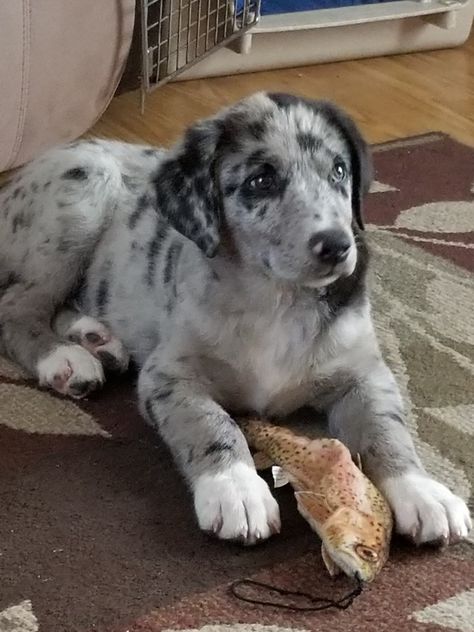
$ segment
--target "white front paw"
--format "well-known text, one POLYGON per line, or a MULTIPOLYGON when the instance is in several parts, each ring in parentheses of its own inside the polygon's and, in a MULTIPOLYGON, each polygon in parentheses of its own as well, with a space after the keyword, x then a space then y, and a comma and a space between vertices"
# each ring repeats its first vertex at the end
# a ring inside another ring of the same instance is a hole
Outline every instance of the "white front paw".
POLYGON ((268 538, 273 534, 279 532, 280 528, 279 508, 266 483, 252 467, 242 462, 237 462, 221 472, 202 474, 194 484, 194 496, 195 508, 200 528, 208 532, 212 532, 222 539, 237 540, 249 545, 268 538))
POLYGON ((417 544, 421 544, 430 542, 451 543, 459 541, 467 537, 472 526, 470 515, 465 502, 440 483, 423 474, 417 473, 410 473, 397 477, 386 479, 380 486, 394 512, 397 531, 403 535, 407 535, 413 538, 417 544))

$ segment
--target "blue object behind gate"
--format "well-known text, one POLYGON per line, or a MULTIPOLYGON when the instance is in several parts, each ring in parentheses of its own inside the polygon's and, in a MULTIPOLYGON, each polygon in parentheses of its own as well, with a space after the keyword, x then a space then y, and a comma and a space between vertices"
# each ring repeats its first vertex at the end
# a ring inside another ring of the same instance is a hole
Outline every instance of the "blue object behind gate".
POLYGON ((262 0, 261 5, 261 14, 266 15, 304 11, 319 9, 326 9, 357 5, 374 4, 394 1, 392 0, 262 0))

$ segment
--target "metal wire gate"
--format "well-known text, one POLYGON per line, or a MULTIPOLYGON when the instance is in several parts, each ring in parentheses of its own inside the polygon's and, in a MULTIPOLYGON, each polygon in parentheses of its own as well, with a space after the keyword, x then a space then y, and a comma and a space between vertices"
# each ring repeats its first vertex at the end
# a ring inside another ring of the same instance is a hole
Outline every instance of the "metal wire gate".
POLYGON ((140 0, 142 57, 142 73, 141 82, 143 96, 169 80, 216 49, 227 44, 242 35, 258 21, 260 12, 260 0, 140 0))

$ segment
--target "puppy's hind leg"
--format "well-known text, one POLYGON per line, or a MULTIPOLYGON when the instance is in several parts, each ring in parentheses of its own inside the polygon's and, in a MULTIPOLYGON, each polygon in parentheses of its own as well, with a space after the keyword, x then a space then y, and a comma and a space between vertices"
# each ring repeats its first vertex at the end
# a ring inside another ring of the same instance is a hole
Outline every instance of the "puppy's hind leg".
POLYGON ((0 291, 0 327, 1 347, 10 357, 38 379, 40 385, 47 386, 63 394, 78 398, 97 388, 103 381, 104 377, 101 363, 88 351, 81 346, 64 341, 51 329, 51 322, 55 309, 55 298, 43 290, 34 282, 26 282, 12 274, 7 284, 0 291))
POLYGON ((112 216, 115 202, 120 186, 120 173, 113 159, 101 147, 87 146, 79 150, 64 148, 52 151, 36 162, 25 168, 18 180, 0 194, 0 204, 8 210, 0 234, 0 347, 12 358, 38 379, 41 385, 48 386, 63 394, 81 398, 102 383, 104 376, 101 362, 83 346, 59 335, 51 326, 57 312, 74 292, 90 259, 92 253, 112 216))

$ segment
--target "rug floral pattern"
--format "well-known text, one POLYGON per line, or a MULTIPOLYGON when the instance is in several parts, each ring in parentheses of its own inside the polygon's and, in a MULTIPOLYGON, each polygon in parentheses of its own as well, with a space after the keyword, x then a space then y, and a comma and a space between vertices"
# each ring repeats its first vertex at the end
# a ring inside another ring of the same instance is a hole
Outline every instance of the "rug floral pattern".
MULTIPOLYGON (((297 514, 290 492, 278 491, 283 513, 282 536, 255 550, 243 550, 210 541, 197 532, 186 493, 163 446, 155 439, 137 415, 131 378, 112 381, 102 393, 78 404, 39 390, 10 362, 0 357, 0 623, 0 632, 258 632, 363 631, 465 632, 474 631, 474 541, 443 551, 416 549, 396 539, 389 562, 377 581, 347 611, 312 614, 293 613, 239 603, 227 592, 230 581, 248 575, 288 588, 330 596, 346 592, 345 579, 329 580, 322 565, 317 540, 297 514)), ((367 233, 373 256, 371 279, 375 322, 384 354, 396 375, 406 401, 409 426, 428 470, 471 503, 474 480, 474 278, 474 150, 438 133, 374 147, 376 178, 367 205, 367 233)))

